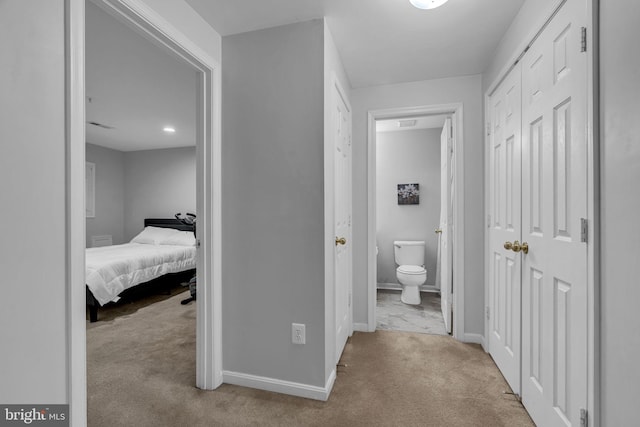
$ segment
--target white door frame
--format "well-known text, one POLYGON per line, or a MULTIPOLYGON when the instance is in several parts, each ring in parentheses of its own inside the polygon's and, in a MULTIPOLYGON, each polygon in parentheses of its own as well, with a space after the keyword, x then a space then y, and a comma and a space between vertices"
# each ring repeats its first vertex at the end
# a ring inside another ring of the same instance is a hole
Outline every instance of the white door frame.
MULTIPOLYGON (((587 13, 587 60, 587 131, 587 195, 588 239, 587 245, 588 257, 587 286, 588 302, 588 365, 587 380, 588 426, 601 426, 600 413, 600 251, 600 177, 599 173, 600 157, 598 95, 599 91, 598 68, 598 14, 599 0, 584 0, 587 13)), ((555 0, 543 16, 543 18, 520 43, 503 67, 497 77, 488 88, 484 95, 485 123, 488 117, 489 105, 489 98, 528 47, 559 9, 568 0, 555 0)), ((485 130, 485 219, 489 214, 489 189, 488 150, 490 146, 490 139, 485 130)), ((485 233, 485 302, 489 301, 488 297, 489 289, 489 246, 488 233, 485 233)), ((485 338, 489 333, 489 323, 485 321, 485 338)), ((487 346, 484 350, 489 351, 487 338, 487 346)))
MULTIPOLYGON (((222 382, 221 317, 221 151, 220 115, 221 71, 218 62, 196 45, 155 11, 139 0, 90 0, 177 58, 190 64, 198 73, 196 165, 198 228, 198 237, 202 243, 198 255, 197 344, 196 386, 202 389, 216 389, 222 382)), ((69 362, 68 399, 72 426, 86 425, 86 327, 85 264, 84 174, 85 162, 85 86, 84 75, 85 53, 84 39, 85 29, 85 0, 65 0, 66 66, 66 173, 67 237, 66 254, 68 315, 67 320, 69 362)))
POLYGON ((453 337, 459 340, 465 341, 464 321, 464 185, 464 120, 462 103, 446 104, 377 110, 368 111, 368 178, 368 245, 368 274, 367 278, 368 288, 368 332, 376 331, 376 293, 377 289, 376 230, 376 120, 396 119, 429 115, 456 114, 455 144, 454 148, 455 156, 455 171, 454 176, 455 196, 453 202, 454 209, 453 216, 454 234, 453 247, 453 337))

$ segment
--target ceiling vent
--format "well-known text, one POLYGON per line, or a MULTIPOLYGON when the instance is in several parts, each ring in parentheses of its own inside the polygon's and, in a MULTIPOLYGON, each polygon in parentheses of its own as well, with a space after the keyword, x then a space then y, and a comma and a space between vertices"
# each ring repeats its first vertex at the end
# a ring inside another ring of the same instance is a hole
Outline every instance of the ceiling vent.
POLYGON ((411 120, 399 120, 398 123, 398 127, 400 128, 413 127, 416 125, 417 121, 418 120, 413 119, 411 120))

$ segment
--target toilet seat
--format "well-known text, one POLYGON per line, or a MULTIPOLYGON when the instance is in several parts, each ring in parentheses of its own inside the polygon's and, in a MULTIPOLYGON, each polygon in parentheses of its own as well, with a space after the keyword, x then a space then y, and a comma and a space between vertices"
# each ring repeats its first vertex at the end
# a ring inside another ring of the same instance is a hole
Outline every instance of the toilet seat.
POLYGON ((422 266, 412 265, 402 265, 397 268, 397 273, 402 273, 408 275, 421 275, 426 273, 426 269, 422 266))

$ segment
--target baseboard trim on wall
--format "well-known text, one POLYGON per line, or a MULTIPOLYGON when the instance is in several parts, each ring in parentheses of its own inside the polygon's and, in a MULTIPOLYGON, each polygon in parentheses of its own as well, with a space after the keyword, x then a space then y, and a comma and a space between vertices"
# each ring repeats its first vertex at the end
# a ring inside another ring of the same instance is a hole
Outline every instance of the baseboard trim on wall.
MULTIPOLYGON (((397 290, 401 292, 402 288, 400 284, 392 283, 377 283, 377 289, 390 290, 397 290)), ((433 285, 424 285, 420 287, 420 291, 423 292, 430 292, 435 293, 440 292, 440 289, 439 289, 433 285)))
POLYGON ((230 384, 257 389, 323 401, 327 400, 332 389, 336 378, 336 372, 334 368, 331 373, 324 387, 315 386, 266 377, 258 376, 230 371, 223 371, 223 382, 230 384))
POLYGON ((465 333, 462 341, 467 343, 471 343, 480 344, 486 352, 485 340, 484 336, 480 334, 472 333, 465 333))
POLYGON ((354 323, 353 325, 353 329, 354 331, 363 332, 374 332, 369 330, 369 326, 368 323, 354 323))

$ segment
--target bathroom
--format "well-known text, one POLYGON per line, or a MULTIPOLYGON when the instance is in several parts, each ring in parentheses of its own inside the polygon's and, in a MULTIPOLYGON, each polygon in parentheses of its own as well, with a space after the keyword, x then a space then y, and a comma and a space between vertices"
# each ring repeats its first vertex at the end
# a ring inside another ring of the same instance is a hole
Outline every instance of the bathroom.
POLYGON ((431 115, 376 121, 376 233, 377 255, 377 295, 376 318, 377 329, 427 333, 431 334, 446 335, 447 331, 443 317, 442 301, 440 292, 442 271, 441 252, 447 252, 441 239, 450 214, 446 201, 451 199, 451 186, 442 176, 451 176, 452 152, 451 115, 431 115))

